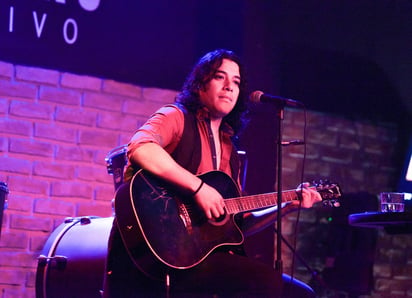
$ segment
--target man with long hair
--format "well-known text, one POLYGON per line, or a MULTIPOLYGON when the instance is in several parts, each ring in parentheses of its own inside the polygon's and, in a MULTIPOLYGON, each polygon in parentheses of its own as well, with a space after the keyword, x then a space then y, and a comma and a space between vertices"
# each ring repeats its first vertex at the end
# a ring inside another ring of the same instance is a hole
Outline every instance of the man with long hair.
MULTIPOLYGON (((223 172, 240 190, 239 167, 239 159, 232 139, 239 134, 244 125, 248 104, 244 68, 237 56, 231 51, 220 49, 208 53, 199 60, 186 80, 174 103, 160 108, 133 136, 128 146, 128 165, 124 175, 128 184, 136 174, 143 171, 176 189, 199 210, 205 221, 217 221, 228 214, 224 196, 208 180, 202 179, 202 175, 214 171, 223 172)), ((250 297, 275 297, 279 292, 279 286, 275 271, 272 267, 246 256, 242 247, 243 235, 233 243, 223 243, 214 247, 196 265, 181 269, 170 265, 163 279, 158 280, 145 273, 138 264, 139 254, 151 253, 150 249, 128 252, 123 240, 116 215, 109 242, 109 251, 104 293, 106 297, 137 297, 141 295, 158 295, 165 292, 165 283, 171 284, 167 290, 171 296, 250 297)), ((261 230, 263 220, 266 225, 275 221, 274 212, 260 219, 246 213, 236 215, 234 228, 245 226, 249 234, 253 232, 255 226, 261 230)), ((287 208, 292 209, 298 204, 307 208, 321 200, 318 192, 303 187, 301 203, 290 204, 287 208)), ((313 297, 312 289, 297 283, 296 288, 299 297, 313 297)), ((179 252, 190 249, 186 247, 176 247, 179 252)), ((166 237, 160 233, 157 237, 166 237)), ((200 235, 205 238, 210 235, 200 235)))

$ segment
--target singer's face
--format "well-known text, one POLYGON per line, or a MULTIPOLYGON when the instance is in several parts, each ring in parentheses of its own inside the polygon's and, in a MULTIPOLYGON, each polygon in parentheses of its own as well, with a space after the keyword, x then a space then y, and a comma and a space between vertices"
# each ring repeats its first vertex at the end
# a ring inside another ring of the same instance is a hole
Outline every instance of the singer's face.
POLYGON ((200 101, 208 108, 212 118, 222 118, 231 112, 235 105, 238 99, 240 82, 241 81, 238 64, 231 60, 227 59, 223 59, 221 65, 216 72, 214 76, 204 89, 199 91, 200 101))

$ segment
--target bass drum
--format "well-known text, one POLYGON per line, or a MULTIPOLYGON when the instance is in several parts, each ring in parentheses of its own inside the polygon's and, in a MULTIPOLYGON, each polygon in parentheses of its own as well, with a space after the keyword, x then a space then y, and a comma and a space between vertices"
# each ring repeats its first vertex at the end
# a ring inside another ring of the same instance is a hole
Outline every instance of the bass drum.
POLYGON ((97 297, 101 297, 102 291, 109 236, 113 221, 113 217, 104 218, 96 217, 67 218, 65 222, 55 229, 48 239, 38 260, 36 279, 36 298, 69 297, 86 297, 90 298, 97 297))

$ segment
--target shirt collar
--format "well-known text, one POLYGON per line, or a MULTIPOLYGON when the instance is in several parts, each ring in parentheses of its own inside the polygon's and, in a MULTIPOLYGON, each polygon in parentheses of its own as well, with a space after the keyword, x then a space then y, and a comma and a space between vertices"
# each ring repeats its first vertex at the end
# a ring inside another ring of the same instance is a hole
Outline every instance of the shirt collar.
MULTIPOLYGON (((209 122, 210 118, 210 113, 207 107, 201 107, 197 112, 196 116, 199 121, 205 121, 209 122)), ((234 135, 234 131, 230 125, 227 122, 223 121, 222 120, 221 128, 220 130, 224 133, 230 135, 228 136, 232 136, 234 135)))

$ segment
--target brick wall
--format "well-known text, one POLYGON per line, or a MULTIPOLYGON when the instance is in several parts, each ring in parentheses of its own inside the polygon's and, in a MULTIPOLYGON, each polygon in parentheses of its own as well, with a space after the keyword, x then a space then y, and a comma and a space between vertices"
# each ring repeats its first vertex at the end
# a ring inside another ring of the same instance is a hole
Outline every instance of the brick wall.
POLYGON ((133 132, 149 114, 153 112, 165 102, 173 99, 176 92, 168 90, 145 88, 102 79, 49 70, 16 65, 0 62, 0 181, 7 183, 10 191, 8 208, 4 213, 0 245, 0 290, 3 297, 34 297, 34 292, 37 257, 51 232, 63 222, 64 218, 91 215, 106 217, 112 214, 111 205, 114 189, 112 177, 108 175, 104 158, 110 150, 127 142, 133 132))
MULTIPOLYGON (((377 211, 378 205, 377 194, 384 191, 394 191, 399 177, 396 165, 399 160, 397 141, 397 127, 393 124, 356 121, 312 111, 307 114, 308 123, 307 134, 307 147, 305 169, 305 179, 309 181, 313 179, 327 178, 340 184, 344 194, 341 208, 335 210, 321 207, 302 211, 298 228, 297 243, 297 251, 304 259, 305 264, 296 257, 294 274, 298 278, 312 285, 322 297, 356 297, 361 294, 365 297, 412 297, 412 267, 412 241, 408 234, 388 234, 382 229, 357 228, 348 226, 347 219, 348 214, 369 211, 377 211), (370 264, 371 280, 368 280, 368 264, 370 264), (313 277, 306 265, 318 276, 313 277)), ((303 162, 303 147, 285 147, 283 160, 284 189, 292 188, 299 180, 303 162)), ((286 139, 301 138, 304 120, 302 111, 288 110, 285 115, 284 134, 286 139)), ((290 244, 294 244, 297 214, 293 213, 285 216, 283 230, 285 237, 290 244)), ((290 249, 283 245, 282 249, 286 273, 291 273, 292 255, 290 249)))
MULTIPOLYGON (((111 204, 114 189, 112 176, 108 175, 104 158, 110 150, 127 142, 133 132, 152 112, 165 103, 173 100, 176 91, 137 86, 104 79, 0 62, 0 181, 7 183, 10 191, 8 208, 4 213, 0 245, 0 289, 2 297, 35 297, 37 258, 51 232, 61 225, 66 217, 91 216, 109 217, 112 213, 111 204)), ((305 171, 307 180, 328 177, 339 182, 347 192, 365 191, 373 194, 392 189, 395 170, 391 158, 396 140, 396 127, 358 122, 331 115, 308 111, 308 147, 305 171)), ((376 283, 376 292, 404 289, 403 281, 408 280, 408 270, 401 266, 392 269, 391 264, 396 261, 400 263, 411 257, 404 252, 409 244, 403 238, 381 234, 377 250, 376 283)), ((300 178, 299 172, 302 166, 303 147, 287 147, 284 152, 284 188, 295 187, 300 178)), ((285 138, 301 138, 304 114, 300 111, 288 110, 284 122, 285 138)), ((303 213, 303 222, 315 226, 323 216, 308 216, 303 213)), ((294 227, 286 225, 285 232, 291 234, 294 227)), ((287 221, 293 222, 293 217, 288 217, 287 221)))

